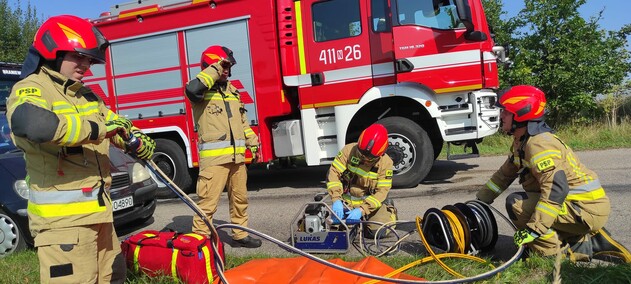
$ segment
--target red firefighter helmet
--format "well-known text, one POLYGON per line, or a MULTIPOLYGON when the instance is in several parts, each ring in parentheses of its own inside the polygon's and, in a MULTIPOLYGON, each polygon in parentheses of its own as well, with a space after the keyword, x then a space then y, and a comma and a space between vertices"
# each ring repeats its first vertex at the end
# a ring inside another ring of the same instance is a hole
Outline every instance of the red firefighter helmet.
POLYGON ((375 123, 370 126, 363 131, 359 137, 357 147, 360 153, 366 158, 370 160, 373 160, 383 155, 388 147, 388 134, 387 130, 383 125, 375 123))
POLYGON ((202 52, 201 61, 201 66, 202 70, 215 63, 224 59, 230 60, 231 65, 235 65, 236 61, 233 55, 233 51, 228 48, 223 46, 215 45, 216 46, 211 46, 202 52))
POLYGON ((523 122, 533 120, 540 120, 543 116, 546 103, 545 94, 539 89, 533 86, 525 85, 519 85, 510 88, 499 95, 499 101, 495 104, 499 107, 513 114, 513 119, 517 122, 523 122))
POLYGON ((105 50, 110 45, 101 32, 88 21, 72 15, 52 16, 41 25, 36 34, 33 43, 33 47, 45 60, 55 60, 58 55, 57 53, 61 51, 73 51, 89 57, 95 61, 94 63, 105 63, 105 50))

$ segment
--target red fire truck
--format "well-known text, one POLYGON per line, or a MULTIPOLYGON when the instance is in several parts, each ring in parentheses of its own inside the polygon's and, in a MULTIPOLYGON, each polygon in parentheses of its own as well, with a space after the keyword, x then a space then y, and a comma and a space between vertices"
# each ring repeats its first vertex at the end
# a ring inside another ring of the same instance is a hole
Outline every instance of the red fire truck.
POLYGON ((114 111, 131 119, 158 142, 154 161, 182 187, 190 186, 198 163, 197 136, 190 105, 184 94, 184 85, 199 72, 201 52, 210 45, 223 45, 233 50, 238 63, 233 67, 231 81, 239 89, 254 130, 259 134, 263 161, 268 162, 299 156, 303 156, 308 166, 330 164, 340 149, 347 143, 355 141, 364 128, 377 121, 388 129, 390 138, 388 153, 395 163, 394 187, 414 187, 427 176, 444 143, 473 146, 483 138, 496 132, 499 124, 499 110, 493 107, 498 85, 498 64, 504 57, 502 47, 494 46, 480 0, 139 0, 116 5, 93 21, 111 42, 107 64, 93 66, 91 75, 85 81, 114 111))

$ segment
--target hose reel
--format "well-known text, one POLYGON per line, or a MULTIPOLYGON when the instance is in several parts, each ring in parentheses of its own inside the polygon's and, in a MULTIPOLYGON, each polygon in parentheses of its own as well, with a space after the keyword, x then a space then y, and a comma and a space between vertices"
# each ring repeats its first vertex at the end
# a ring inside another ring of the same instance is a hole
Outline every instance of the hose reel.
POLYGON ((463 203, 457 203, 453 205, 447 205, 439 209, 435 208, 431 208, 426 211, 423 218, 422 230, 428 244, 445 252, 462 253, 473 253, 479 251, 489 251, 495 246, 498 236, 498 227, 494 216, 488 205, 480 201, 474 200, 463 203))

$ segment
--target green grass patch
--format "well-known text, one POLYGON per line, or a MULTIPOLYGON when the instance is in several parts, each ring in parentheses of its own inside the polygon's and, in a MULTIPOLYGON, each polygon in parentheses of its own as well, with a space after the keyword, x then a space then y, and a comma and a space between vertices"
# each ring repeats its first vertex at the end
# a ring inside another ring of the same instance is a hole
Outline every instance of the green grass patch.
MULTIPOLYGON (((631 283, 631 264, 611 264, 581 263, 575 264, 564 260, 561 265, 561 272, 560 276, 563 283, 631 283)), ((487 279, 479 283, 518 283, 522 284, 541 283, 553 283, 555 278, 554 271, 554 258, 549 258, 534 256, 522 261, 518 261, 495 277, 487 279)), ((0 260, 0 271, 6 271, 0 279, 0 283, 39 283, 38 261, 37 256, 33 250, 21 251, 0 260)), ((448 273, 436 263, 430 262, 410 269, 404 272, 410 275, 424 278, 430 281, 457 280, 454 276, 448 273)), ((454 270, 466 276, 470 277, 492 270, 489 266, 485 264, 463 259, 444 259, 445 263, 454 270)), ((151 277, 128 270, 128 275, 126 283, 135 284, 168 284, 181 282, 173 279, 169 276, 151 277)), ((394 268, 398 268, 417 260, 425 256, 395 256, 381 257, 380 260, 394 268)), ((264 254, 254 254, 246 257, 237 257, 227 256, 226 265, 228 270, 254 259, 270 258, 275 256, 264 254)), ((346 261, 359 261, 360 257, 347 257, 343 255, 318 255, 322 258, 329 259, 340 258, 346 261)), ((497 267, 502 263, 492 263, 497 267)))
MULTIPOLYGON (((603 123, 595 124, 587 126, 581 125, 568 125, 559 127, 556 131, 556 135, 574 150, 578 151, 621 148, 631 148, 631 122, 627 121, 619 125, 613 127, 603 123)), ((504 134, 498 133, 484 138, 483 142, 477 145, 481 156, 487 156, 508 155, 510 146, 513 140, 512 136, 504 134)), ((462 146, 457 146, 451 145, 452 154, 460 154, 464 153, 462 146)), ((446 159, 447 155, 447 146, 445 144, 438 159, 446 159)), ((472 149, 468 148, 466 152, 470 153, 472 149)))
POLYGON ((39 265, 37 255, 34 250, 27 250, 12 254, 4 258, 0 258, 0 271, 2 271, 2 275, 0 278, 0 283, 40 283, 39 265))

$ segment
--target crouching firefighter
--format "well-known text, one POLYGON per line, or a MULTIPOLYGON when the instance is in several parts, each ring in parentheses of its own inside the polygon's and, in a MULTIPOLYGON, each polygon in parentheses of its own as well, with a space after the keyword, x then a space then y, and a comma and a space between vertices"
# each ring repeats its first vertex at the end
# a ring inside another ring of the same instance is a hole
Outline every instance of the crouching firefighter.
POLYGON ((532 251, 545 256, 554 255, 568 243, 568 253, 571 260, 588 261, 595 255, 608 255, 617 257, 626 262, 631 262, 631 256, 626 248, 614 240, 604 228, 610 213, 610 202, 596 174, 580 162, 578 156, 562 141, 553 132, 544 121, 544 116, 546 101, 544 93, 536 87, 522 85, 513 87, 500 93, 497 106, 501 108, 500 121, 501 130, 514 138, 509 157, 500 168, 477 194, 477 199, 489 204, 505 190, 517 177, 525 192, 510 193, 506 200, 507 213, 518 229, 514 236, 514 241, 517 246, 526 245, 532 251))
POLYGON ((38 29, 22 70, 22 80, 16 83, 7 102, 7 116, 15 145, 23 150, 30 192, 27 209, 30 229, 39 259, 41 283, 124 283, 126 275, 126 269, 120 246, 113 224, 112 202, 109 193, 111 182, 109 154, 110 142, 121 148, 125 148, 125 139, 132 135, 141 141, 134 154, 143 160, 152 157, 155 142, 132 125, 130 121, 117 115, 107 108, 102 100, 80 81, 92 65, 105 63, 105 51, 109 43, 89 21, 73 16, 64 15, 51 17, 38 29))
MULTIPOLYGON (((372 124, 361 133, 357 143, 352 143, 345 145, 333 161, 328 173, 327 184, 327 189, 333 203, 332 208, 335 214, 347 220, 358 221, 363 217, 365 220, 383 223, 397 220, 396 209, 392 201, 387 198, 392 185, 393 167, 393 162, 385 152, 388 146, 388 134, 386 128, 380 124, 372 124), (345 206, 350 209, 345 211, 345 206)), ((376 224, 369 224, 365 233, 369 238, 374 236, 380 225, 376 224)))

